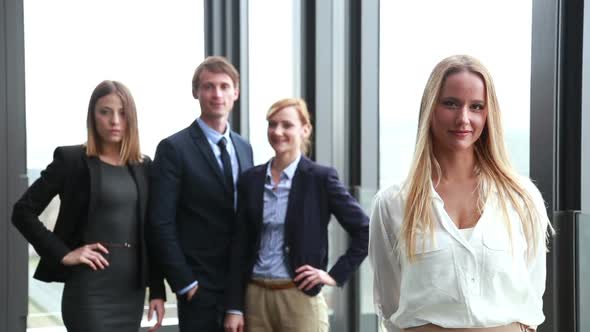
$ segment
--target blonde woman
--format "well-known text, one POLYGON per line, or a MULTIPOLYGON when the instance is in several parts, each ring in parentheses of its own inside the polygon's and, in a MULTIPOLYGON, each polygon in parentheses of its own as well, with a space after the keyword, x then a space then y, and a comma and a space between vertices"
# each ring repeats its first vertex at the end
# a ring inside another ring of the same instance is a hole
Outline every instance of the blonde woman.
POLYGON ((304 100, 291 98, 277 101, 267 113, 269 142, 276 154, 268 163, 250 169, 241 175, 238 186, 238 213, 230 263, 229 284, 227 288, 227 312, 224 325, 226 332, 271 332, 328 331, 328 309, 321 292, 322 286, 342 286, 366 257, 368 244, 368 218, 358 203, 347 191, 333 168, 320 165, 305 157, 312 129, 309 113, 304 100), (328 226, 332 214, 352 238, 348 249, 328 271, 328 226))
POLYGON ((545 320, 542 309, 546 272, 546 231, 550 226, 541 194, 529 179, 517 175, 510 163, 504 143, 500 110, 490 74, 478 60, 470 56, 460 55, 444 59, 433 70, 425 88, 421 104, 416 148, 409 176, 404 183, 380 191, 375 198, 371 219, 369 254, 374 271, 374 299, 378 315, 387 331, 435 332, 444 331, 510 332, 534 330, 545 320))
POLYGON ((147 250, 144 234, 148 193, 149 159, 140 153, 135 103, 128 89, 121 83, 114 81, 102 81, 91 94, 87 116, 87 144, 58 147, 54 153, 54 159, 14 206, 12 221, 41 257, 34 276, 38 280, 65 282, 62 300, 62 317, 68 331, 121 331, 137 331, 140 327, 146 288, 150 288, 149 318, 156 312, 157 321, 151 331, 160 327, 163 318, 165 294, 163 280, 147 250), (54 230, 48 231, 38 217, 56 195, 60 197, 60 207, 54 230))

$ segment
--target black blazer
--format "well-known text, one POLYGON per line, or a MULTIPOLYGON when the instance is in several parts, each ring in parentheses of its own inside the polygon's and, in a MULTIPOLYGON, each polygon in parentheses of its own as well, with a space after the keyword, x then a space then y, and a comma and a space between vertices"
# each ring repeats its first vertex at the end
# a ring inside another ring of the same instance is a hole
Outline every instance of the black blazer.
MULTIPOLYGON (((342 286, 361 263, 367 255, 369 234, 369 219, 358 203, 349 193, 339 180, 335 169, 320 165, 302 156, 295 172, 288 199, 288 204, 285 219, 284 250, 290 262, 291 276, 295 276, 295 270, 302 265, 308 264, 316 268, 326 270, 328 262, 328 226, 332 213, 351 237, 350 245, 345 254, 340 257, 328 273, 336 281, 338 286, 342 286)), ((236 230, 232 247, 231 268, 227 296, 227 309, 244 311, 244 299, 246 285, 251 276, 260 246, 263 217, 263 204, 265 176, 268 164, 257 166, 246 172, 240 178, 238 188, 238 210, 236 230)), ((320 292, 322 284, 303 292, 313 297, 320 292)))
MULTIPOLYGON (((233 194, 224 184, 223 175, 207 139, 195 120, 189 127, 163 140, 159 143, 152 167, 149 216, 150 226, 150 245, 157 254, 157 258, 172 289, 177 292, 197 280, 200 287, 220 291, 225 288, 228 266, 229 249, 234 222, 233 194)), ((252 150, 249 144, 236 133, 230 132, 231 139, 236 151, 240 172, 252 167, 252 150)))
MULTIPOLYGON (((48 282, 53 281, 64 282, 68 277, 70 268, 60 263, 63 257, 72 250, 82 245, 84 231, 89 218, 96 208, 98 187, 100 180, 99 158, 86 156, 86 148, 82 145, 59 147, 55 150, 53 160, 41 174, 40 178, 36 180, 16 203, 13 208, 12 221, 15 226, 34 247, 41 257, 34 275, 36 279, 48 282), (53 233, 42 224, 38 217, 57 194, 60 198, 60 208, 53 233)), ((129 165, 130 172, 137 186, 138 197, 139 235, 140 242, 138 250, 141 270, 139 284, 150 287, 150 298, 166 299, 162 275, 155 264, 149 264, 151 258, 147 250, 144 233, 148 196, 148 169, 151 162, 147 157, 144 162, 129 165)))

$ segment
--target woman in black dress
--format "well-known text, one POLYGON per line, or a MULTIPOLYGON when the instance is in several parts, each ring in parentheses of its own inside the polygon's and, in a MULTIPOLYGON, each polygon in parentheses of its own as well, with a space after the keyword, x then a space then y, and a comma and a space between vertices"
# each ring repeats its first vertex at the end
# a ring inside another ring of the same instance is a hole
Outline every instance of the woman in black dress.
POLYGON ((146 287, 150 287, 149 319, 155 311, 158 321, 151 330, 157 330, 163 319, 165 294, 163 280, 160 273, 152 262, 144 238, 144 228, 148 191, 149 158, 141 155, 140 150, 135 103, 128 89, 117 81, 104 81, 95 88, 90 100, 87 117, 88 138, 85 145, 58 147, 54 153, 54 159, 14 206, 12 220, 14 224, 40 255, 41 259, 35 273, 34 278, 47 282, 54 281, 65 282, 62 303, 62 316, 68 331, 139 331, 146 287), (60 208, 54 231, 49 231, 37 218, 57 194, 61 200, 60 208))

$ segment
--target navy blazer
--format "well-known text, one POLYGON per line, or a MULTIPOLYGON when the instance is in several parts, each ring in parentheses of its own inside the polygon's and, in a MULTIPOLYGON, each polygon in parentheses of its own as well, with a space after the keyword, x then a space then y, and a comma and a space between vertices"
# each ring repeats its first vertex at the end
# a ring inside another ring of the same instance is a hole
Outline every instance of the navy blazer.
MULTIPOLYGON (((228 266, 229 249, 234 223, 233 193, 225 186, 222 172, 205 135, 195 120, 189 127, 163 140, 159 143, 152 167, 149 215, 149 244, 157 255, 157 259, 173 291, 178 292, 197 279, 200 287, 220 291, 225 288, 228 266)), ((236 133, 230 132, 231 139, 236 152, 240 171, 250 168, 253 163, 252 150, 249 144, 236 133)))
MULTIPOLYGON (((298 267, 307 264, 320 269, 326 270, 328 262, 328 225, 333 214, 351 237, 351 241, 348 250, 342 255, 328 272, 338 286, 342 286, 361 263, 367 255, 369 234, 369 218, 340 181, 334 168, 320 165, 302 156, 295 172, 289 194, 285 222, 284 250, 290 263, 292 278, 298 267)), ((267 163, 253 168, 240 176, 238 187, 238 209, 237 222, 232 249, 230 280, 227 290, 226 303, 228 310, 244 310, 244 300, 246 286, 252 274, 260 246, 263 219, 264 191, 267 163)), ((303 292, 313 297, 320 292, 322 284, 303 292)))
MULTIPOLYGON (((35 278, 44 281, 64 281, 69 277, 70 268, 61 264, 62 258, 72 250, 84 244, 83 237, 89 217, 96 210, 101 172, 98 157, 87 157, 86 147, 82 145, 56 147, 53 161, 41 174, 40 178, 36 180, 16 203, 13 210, 12 221, 15 226, 34 247, 41 258, 34 275, 35 278), (42 223, 38 217, 57 194, 60 199, 60 207, 54 230, 50 232, 42 223)), ((147 250, 144 234, 148 195, 149 158, 145 157, 142 163, 130 164, 128 167, 137 187, 138 197, 137 210, 138 208, 139 260, 141 271, 139 278, 140 285, 150 287, 150 298, 165 298, 165 293, 162 275, 155 264, 151 264, 153 258, 147 250)))

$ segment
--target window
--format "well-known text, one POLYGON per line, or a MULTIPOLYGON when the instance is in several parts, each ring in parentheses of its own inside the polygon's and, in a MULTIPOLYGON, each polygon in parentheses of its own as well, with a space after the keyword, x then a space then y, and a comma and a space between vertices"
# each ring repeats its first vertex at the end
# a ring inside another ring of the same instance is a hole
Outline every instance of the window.
POLYGON ((380 186, 386 187, 404 180, 408 172, 414 149, 417 127, 419 106, 424 87, 432 69, 443 58, 456 54, 468 54, 480 59, 492 74, 503 116, 506 142, 513 163, 521 175, 529 175, 529 135, 532 1, 480 1, 458 0, 451 1, 422 0, 413 2, 391 1, 381 1, 380 44, 380 186))
POLYGON ((578 239, 576 239, 577 245, 577 263, 576 276, 578 288, 578 311, 576 314, 579 318, 577 328, 581 331, 587 331, 590 327, 590 316, 588 315, 590 306, 590 280, 590 266, 587 254, 590 248, 588 244, 590 239, 590 215, 582 212, 578 217, 577 224, 578 222, 578 239))
POLYGON ((249 82, 244 84, 249 84, 249 140, 253 148, 254 158, 254 165, 264 163, 272 157, 274 153, 267 140, 266 129, 267 129, 266 114, 271 105, 280 99, 296 96, 295 86, 296 74, 295 38, 296 32, 295 5, 298 1, 288 0, 279 1, 269 0, 248 1, 249 8, 248 33, 249 45, 249 82))
MULTIPOLYGON (((86 114, 91 92, 104 79, 120 81, 129 88, 137 104, 142 152, 153 158, 156 146, 161 139, 189 125, 198 115, 198 103, 192 97, 191 82, 194 69, 204 59, 203 1, 185 1, 167 5, 155 2, 106 0, 98 2, 46 1, 24 0, 26 71, 27 168, 31 184, 52 159, 52 153, 56 146, 80 144, 86 141, 86 114)), ((31 278, 39 258, 31 246, 29 262, 29 303, 28 328, 46 329, 63 325, 60 317, 62 284, 40 282, 31 278)), ((56 198, 40 217, 52 229, 60 202, 56 198)), ((165 325, 176 322, 175 296, 169 293, 165 325)))

